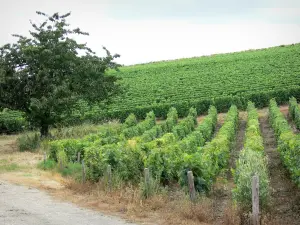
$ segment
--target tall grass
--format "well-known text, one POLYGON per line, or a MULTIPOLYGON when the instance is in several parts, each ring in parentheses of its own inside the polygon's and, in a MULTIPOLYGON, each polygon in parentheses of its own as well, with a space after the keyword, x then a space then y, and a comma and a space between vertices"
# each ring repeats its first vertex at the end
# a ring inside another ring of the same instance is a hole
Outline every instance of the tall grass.
POLYGON ((120 129, 121 125, 118 121, 111 121, 104 124, 84 124, 76 126, 56 128, 50 129, 50 134, 48 137, 41 139, 39 132, 35 131, 29 131, 25 132, 18 137, 17 142, 18 147, 20 151, 37 151, 40 147, 47 148, 47 143, 52 140, 55 140, 71 138, 81 138, 89 134, 105 132, 108 128, 115 129, 120 129))

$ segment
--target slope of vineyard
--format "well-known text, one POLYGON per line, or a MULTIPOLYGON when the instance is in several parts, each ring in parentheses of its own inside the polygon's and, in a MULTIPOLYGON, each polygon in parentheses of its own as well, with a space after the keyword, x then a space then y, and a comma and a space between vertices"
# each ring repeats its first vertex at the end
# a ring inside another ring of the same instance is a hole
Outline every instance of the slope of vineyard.
MULTIPOLYGON (((300 219, 299 208, 299 160, 299 136, 293 132, 286 121, 287 107, 278 108, 275 100, 271 100, 270 109, 257 110, 252 102, 248 103, 247 112, 239 112, 236 106, 232 105, 226 114, 217 114, 217 109, 211 104, 207 114, 201 118, 197 117, 195 108, 190 108, 186 113, 186 117, 178 119, 178 112, 174 107, 170 108, 166 120, 155 120, 155 115, 152 111, 147 114, 145 120, 137 120, 134 114, 130 114, 125 121, 116 128, 107 128, 98 133, 91 134, 79 139, 66 139, 47 142, 49 159, 62 174, 77 167, 76 179, 85 179, 94 184, 102 184, 106 192, 112 181, 114 190, 119 184, 138 186, 142 198, 156 197, 163 190, 168 190, 168 194, 172 195, 174 190, 189 191, 187 172, 193 171, 194 185, 198 197, 206 193, 208 198, 213 201, 212 207, 214 224, 222 224, 233 203, 243 214, 238 215, 243 224, 248 224, 251 207, 251 181, 254 174, 259 176, 259 185, 261 215, 266 224, 281 224, 285 221, 289 224, 299 224, 300 219), (149 182, 146 187, 146 171, 149 171, 149 182), (108 182, 108 172, 113 180, 108 182), (86 174, 80 170, 82 165, 86 174), (233 176, 229 175, 229 171, 233 171, 233 176), (241 125, 245 122, 248 126, 241 125), (267 120, 269 116, 270 126, 267 120), (276 150, 276 138, 278 139, 276 150), (81 157, 77 159, 79 152, 81 157), (285 114, 280 113, 284 110, 285 114)), ((290 116, 295 120, 294 111, 299 108, 295 99, 291 98, 290 116)), ((197 197, 197 204, 201 204, 201 198, 197 197)))
MULTIPOLYGON (((171 106, 176 108, 180 117, 186 116, 186 113, 191 106, 196 107, 198 114, 204 113, 213 102, 220 113, 228 110, 231 104, 235 104, 240 109, 246 109, 248 100, 254 102, 257 107, 267 106, 269 100, 275 96, 278 103, 287 102, 290 96, 295 96, 298 100, 300 97, 300 44, 276 47, 267 49, 246 51, 234 53, 183 59, 122 67, 119 72, 112 71, 108 72, 120 78, 119 84, 125 89, 124 93, 115 98, 109 106, 106 112, 102 112, 104 117, 121 118, 126 118, 130 112, 134 112, 138 118, 143 117, 149 111, 154 110, 155 115, 159 117, 165 116, 171 106)), ((98 110, 96 106, 94 114, 98 110)))

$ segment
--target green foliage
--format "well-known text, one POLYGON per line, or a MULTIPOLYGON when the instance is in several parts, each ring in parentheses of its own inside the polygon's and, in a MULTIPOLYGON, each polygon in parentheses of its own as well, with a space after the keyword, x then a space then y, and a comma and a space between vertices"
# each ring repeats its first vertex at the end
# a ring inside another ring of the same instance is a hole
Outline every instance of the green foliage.
POLYGON ((173 108, 170 108, 168 113, 167 115, 167 119, 163 122, 154 126, 150 129, 145 131, 141 137, 141 141, 145 143, 145 142, 149 142, 155 139, 160 137, 164 134, 168 132, 171 132, 174 126, 177 124, 178 118, 177 110, 176 109, 172 107, 173 108))
POLYGON ((215 130, 215 129, 217 122, 217 110, 214 106, 210 106, 209 110, 208 111, 208 115, 204 120, 195 130, 201 132, 202 135, 205 140, 208 141, 210 140, 215 130))
POLYGON ((145 161, 145 167, 148 167, 152 173, 154 177, 160 178, 160 182, 167 183, 173 180, 178 181, 178 177, 186 167, 184 163, 184 158, 190 154, 197 152, 199 147, 203 146, 205 142, 210 140, 214 132, 217 121, 217 112, 215 107, 211 106, 208 114, 198 127, 197 126, 193 132, 190 131, 194 126, 193 117, 189 116, 182 120, 173 129, 174 133, 172 134, 167 133, 161 138, 155 140, 145 145, 146 148, 142 148, 148 153, 148 157, 145 161), (185 126, 180 126, 187 124, 190 129, 186 129, 185 126), (205 139, 203 136, 202 131, 205 135, 205 139), (182 135, 183 136, 179 136, 178 133, 182 135))
POLYGON ((111 165, 113 173, 118 174, 118 177, 124 181, 138 182, 140 178, 143 167, 143 152, 140 151, 140 149, 127 145, 122 146, 122 148, 116 144, 112 144, 101 146, 93 145, 85 149, 85 160, 87 168, 87 178, 93 181, 98 181, 100 177, 104 176, 107 166, 107 165, 111 165))
POLYGON ((48 170, 52 170, 56 168, 57 164, 53 159, 48 159, 44 162, 43 160, 39 162, 37 166, 39 169, 48 170))
POLYGON ((78 152, 80 152, 82 159, 84 156, 84 152, 85 154, 84 148, 89 146, 91 143, 87 141, 83 141, 76 139, 62 139, 64 140, 60 140, 50 141, 48 144, 49 150, 49 154, 50 158, 56 160, 54 161, 58 161, 57 154, 58 156, 59 152, 64 151, 66 155, 67 159, 67 161, 75 162, 77 159, 78 152))
POLYGON ((300 130, 300 111, 296 98, 292 97, 291 99, 290 97, 289 104, 289 115, 293 120, 298 130, 299 128, 300 130))
POLYGON ((24 113, 17 111, 6 109, 5 109, 1 112, 0 113, 0 133, 9 133, 7 134, 13 133, 20 132, 24 130, 26 126, 26 121, 24 117, 24 113))
POLYGON ((276 137, 278 145, 278 150, 280 153, 283 163, 289 171, 292 178, 296 184, 300 187, 300 139, 299 135, 294 134, 291 128, 278 107, 276 102, 273 98, 270 102, 269 110, 270 122, 274 130, 276 137))
POLYGON ((48 135, 49 126, 56 124, 72 113, 72 106, 81 99, 91 102, 98 102, 102 100, 106 100, 116 92, 117 86, 115 85, 116 77, 103 74, 107 69, 119 66, 112 61, 120 55, 112 56, 108 50, 104 48, 107 54, 104 58, 97 57, 93 51, 84 44, 80 44, 74 39, 74 35, 88 35, 88 33, 82 31, 78 28, 74 29, 70 29, 67 19, 70 15, 70 13, 63 15, 56 13, 51 16, 41 12, 36 12, 45 19, 41 24, 31 23, 33 30, 30 31, 30 37, 18 35, 13 35, 17 38, 17 42, 13 44, 6 44, 0 48, 0 106, 23 111, 33 126, 39 127, 43 137, 48 135))
POLYGON ((138 122, 137 121, 136 117, 132 112, 126 119, 123 125, 124 125, 125 128, 131 127, 137 125, 138 122))
POLYGON ((248 114, 248 118, 246 132, 244 148, 250 148, 250 149, 255 151, 262 152, 264 151, 263 139, 260 133, 260 130, 258 116, 257 110, 256 110, 254 105, 251 101, 250 103, 249 101, 247 109, 248 114))
POLYGON ((199 148, 195 153, 191 154, 184 153, 183 158, 182 166, 180 170, 180 183, 183 185, 187 185, 187 176, 186 172, 189 170, 193 171, 194 176, 195 180, 195 186, 199 192, 205 192, 209 190, 214 180, 221 171, 221 170, 225 168, 229 161, 231 147, 235 137, 237 127, 238 117, 238 112, 237 107, 233 105, 228 112, 224 123, 215 137, 212 141, 207 143, 203 148, 199 148))
POLYGON ((59 166, 63 166, 64 167, 68 162, 68 158, 66 152, 62 149, 63 150, 59 150, 56 155, 56 156, 59 166))
POLYGON ((189 109, 189 111, 188 115, 194 118, 194 124, 197 125, 198 124, 197 117, 197 112, 196 108, 193 108, 193 107, 189 109))
POLYGON ((82 124, 77 126, 61 127, 55 128, 50 130, 50 135, 51 139, 58 139, 77 138, 82 138, 88 135, 96 135, 101 134, 108 135, 119 134, 121 130, 121 126, 120 123, 114 122, 108 122, 110 123, 98 124, 99 125, 91 124, 82 124))
POLYGON ((264 154, 264 150, 263 141, 260 131, 259 125, 258 114, 253 103, 249 101, 247 109, 248 116, 247 127, 245 137, 244 149, 239 153, 239 158, 236 163, 236 169, 234 172, 234 179, 236 186, 233 190, 233 198, 244 208, 248 210, 251 209, 252 203, 252 184, 251 184, 253 175, 258 175, 259 179, 259 197, 261 208, 267 206, 270 196, 269 189, 270 191, 266 156, 265 158, 264 154))
POLYGON ((123 136, 124 134, 124 138, 127 139, 137 136, 142 135, 145 131, 150 129, 154 126, 156 122, 155 115, 152 110, 151 112, 147 113, 145 120, 144 120, 140 122, 134 126, 133 126, 123 129, 122 134, 123 136))
POLYGON ((24 151, 34 151, 40 147, 41 141, 40 136, 38 133, 34 132, 28 132, 23 134, 17 138, 17 143, 19 151, 23 152, 24 151))
POLYGON ((193 117, 189 115, 189 116, 182 120, 175 126, 173 127, 172 132, 176 137, 176 138, 180 140, 182 139, 194 130, 194 126, 195 126, 194 122, 194 118, 193 117))
POLYGON ((70 162, 66 164, 65 165, 62 169, 60 168, 58 168, 58 170, 63 176, 67 177, 71 177, 78 181, 81 181, 82 177, 82 165, 79 163, 74 163, 70 162))
POLYGON ((119 83, 122 87, 126 88, 126 92, 114 99, 113 103, 109 105, 105 116, 113 118, 120 118, 123 114, 134 113, 139 118, 138 114, 143 116, 147 111, 153 110, 156 116, 161 117, 165 117, 171 105, 176 108, 180 117, 184 117, 190 107, 195 107, 199 115, 205 113, 210 105, 214 104, 219 112, 226 112, 233 103, 240 109, 246 110, 248 100, 254 102, 256 106, 260 108, 268 105, 270 99, 275 97, 280 104, 288 101, 289 97, 293 96, 300 100, 300 89, 299 85, 300 81, 299 73, 300 63, 300 44, 296 44, 283 47, 275 47, 267 49, 246 51, 234 53, 166 61, 122 67, 119 72, 112 71, 109 73, 121 78, 119 83))
POLYGON ((240 152, 239 157, 237 161, 237 166, 234 175, 234 179, 236 186, 233 190, 233 197, 244 209, 250 210, 252 205, 252 178, 254 174, 258 175, 259 179, 259 200, 261 208, 265 208, 270 200, 268 171, 267 166, 267 160, 261 152, 255 151, 251 149, 245 148, 240 152))

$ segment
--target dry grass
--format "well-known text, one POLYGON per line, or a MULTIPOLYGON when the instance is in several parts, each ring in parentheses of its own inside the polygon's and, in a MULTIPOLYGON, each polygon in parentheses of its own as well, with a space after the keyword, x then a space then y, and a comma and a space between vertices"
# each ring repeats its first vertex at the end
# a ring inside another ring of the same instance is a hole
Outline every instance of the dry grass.
POLYGON ((212 215, 213 207, 212 201, 205 197, 200 198, 196 204, 192 204, 186 194, 182 190, 167 191, 155 195, 147 199, 141 198, 141 193, 139 188, 135 186, 125 186, 115 189, 110 192, 107 191, 103 183, 92 184, 88 183, 84 184, 77 183, 72 180, 65 180, 65 187, 72 193, 68 200, 80 205, 123 217, 133 221, 146 223, 147 224, 189 224, 213 224, 214 219, 212 215))

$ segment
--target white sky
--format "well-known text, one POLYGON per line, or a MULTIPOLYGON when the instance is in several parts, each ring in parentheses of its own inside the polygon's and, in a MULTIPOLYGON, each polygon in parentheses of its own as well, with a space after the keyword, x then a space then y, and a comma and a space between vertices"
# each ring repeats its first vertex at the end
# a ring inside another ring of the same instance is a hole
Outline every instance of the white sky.
POLYGON ((38 0, 0 0, 1 5, 0 22, 0 45, 16 40, 10 34, 26 34, 30 28, 29 20, 39 21, 39 17, 34 12, 38 10, 50 14, 57 12, 64 13, 72 11, 69 21, 74 28, 79 27, 84 31, 90 32, 90 36, 82 39, 90 47, 100 55, 103 54, 102 46, 106 47, 113 53, 119 53, 121 57, 118 62, 126 65, 154 61, 189 57, 251 49, 269 47, 283 44, 300 43, 300 1, 292 0, 253 0, 251 3, 231 0, 227 1, 215 1, 189 0, 151 0, 79 0, 51 0, 46 1, 38 0))

